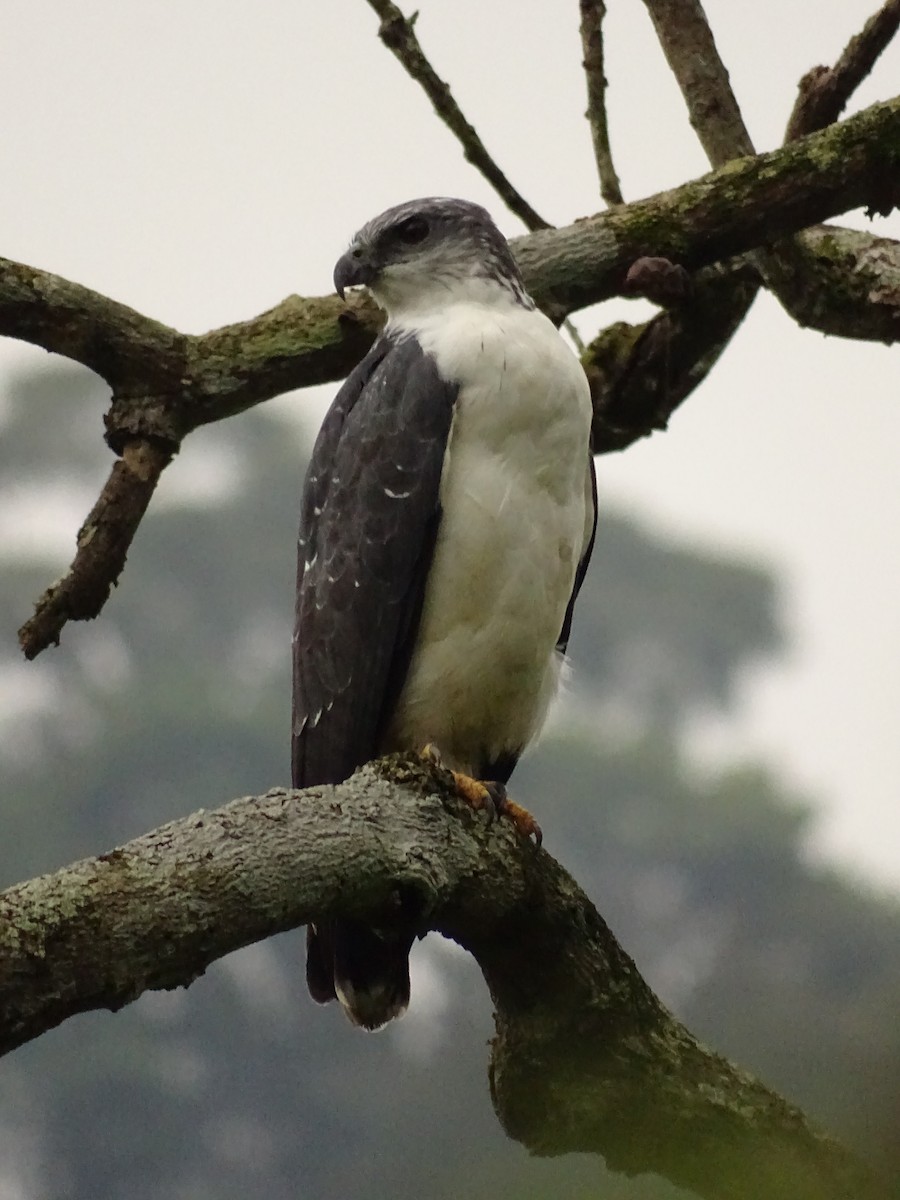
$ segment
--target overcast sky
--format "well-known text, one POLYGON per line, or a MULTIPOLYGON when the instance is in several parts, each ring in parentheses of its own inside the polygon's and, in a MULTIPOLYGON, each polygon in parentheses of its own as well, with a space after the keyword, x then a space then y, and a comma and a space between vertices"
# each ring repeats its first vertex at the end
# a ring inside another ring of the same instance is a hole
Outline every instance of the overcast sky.
MULTIPOLYGON (((254 315, 290 293, 328 292, 332 266, 354 228, 387 205, 421 194, 463 195, 487 204, 509 236, 520 232, 376 36, 377 19, 363 0, 159 0, 151 5, 108 0, 1 0, 0 99, 3 115, 0 253, 89 285, 167 323, 196 332, 254 315)), ((784 582, 784 620, 795 644, 788 661, 748 677, 739 719, 708 742, 728 755, 767 756, 824 805, 818 845, 868 878, 900 887, 900 670, 900 351, 801 332, 764 295, 712 377, 677 415, 667 433, 600 464, 602 501, 630 508, 673 539, 736 552, 773 565, 784 582)), ((584 106, 575 0, 420 0, 419 37, 501 165, 543 216, 560 224, 599 208, 584 106)), ((710 0, 706 7, 757 148, 777 145, 801 74, 816 63, 830 63, 876 5, 876 0, 710 0)), ((682 182, 707 168, 638 0, 610 0, 607 33, 612 138, 626 199, 682 182)), ((892 47, 853 103, 854 110, 900 91, 900 48, 892 47)), ((9 371, 46 360, 43 352, 6 342, 0 348, 0 395, 9 371)), ((609 319, 642 319, 643 307, 618 301, 580 320, 588 336, 609 319)), ((319 414, 333 387, 276 402, 319 414)), ((900 238, 897 216, 874 227, 900 238)), ((84 514, 72 512, 69 545, 84 514)))

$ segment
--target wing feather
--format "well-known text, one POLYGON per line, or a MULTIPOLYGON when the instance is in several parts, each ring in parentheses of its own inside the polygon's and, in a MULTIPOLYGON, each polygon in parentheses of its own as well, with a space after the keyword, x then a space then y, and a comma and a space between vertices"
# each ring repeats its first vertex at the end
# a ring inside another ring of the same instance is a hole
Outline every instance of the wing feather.
POLYGON ((298 549, 297 601, 293 656, 293 714, 292 769, 294 787, 341 781, 377 753, 379 736, 402 686, 418 626, 426 581, 440 518, 439 488, 458 386, 441 379, 434 363, 412 337, 399 342, 383 336, 341 388, 324 422, 312 456, 304 488, 298 549))
POLYGON ((585 482, 586 502, 585 534, 582 552, 576 572, 573 588, 568 604, 559 638, 557 642, 557 650, 565 654, 571 632, 575 604, 588 568, 595 541, 597 521, 597 489, 595 465, 593 455, 589 452, 588 465, 585 482))

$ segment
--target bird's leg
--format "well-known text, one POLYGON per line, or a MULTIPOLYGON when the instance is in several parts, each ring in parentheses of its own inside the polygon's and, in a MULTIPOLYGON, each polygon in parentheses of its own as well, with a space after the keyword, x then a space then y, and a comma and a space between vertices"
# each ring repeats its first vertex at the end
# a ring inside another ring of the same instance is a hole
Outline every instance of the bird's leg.
MULTIPOLYGON (((456 792, 469 806, 476 810, 486 809, 490 816, 503 816, 512 821, 518 833, 526 839, 533 836, 537 845, 542 843, 542 831, 534 817, 523 807, 509 799, 505 785, 494 781, 481 781, 466 774, 449 769, 456 792)), ((444 769, 439 749, 429 742, 420 753, 420 757, 427 762, 444 769)))

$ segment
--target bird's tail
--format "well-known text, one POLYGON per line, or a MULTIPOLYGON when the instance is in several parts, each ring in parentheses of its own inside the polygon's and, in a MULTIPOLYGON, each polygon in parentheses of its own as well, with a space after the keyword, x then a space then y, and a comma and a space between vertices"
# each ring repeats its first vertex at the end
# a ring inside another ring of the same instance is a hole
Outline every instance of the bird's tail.
POLYGON ((406 1011, 410 1000, 409 956, 414 934, 394 927, 382 930, 351 920, 323 920, 307 927, 307 981, 311 996, 320 1004, 338 998, 351 1023, 367 1030, 377 1030, 406 1011))

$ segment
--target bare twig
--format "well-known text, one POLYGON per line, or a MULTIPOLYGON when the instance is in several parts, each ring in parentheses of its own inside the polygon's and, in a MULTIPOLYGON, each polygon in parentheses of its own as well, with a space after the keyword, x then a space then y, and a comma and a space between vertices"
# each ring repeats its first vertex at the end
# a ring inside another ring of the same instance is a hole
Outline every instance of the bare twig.
POLYGON ((580 28, 587 93, 587 110, 585 114, 590 126, 595 160, 599 175, 601 196, 607 205, 621 204, 623 200, 620 183, 613 163, 609 138, 606 105, 607 80, 605 76, 604 59, 603 21, 606 10, 603 0, 580 0, 580 28))
POLYGON ((562 323, 562 329, 568 334, 579 357, 585 353, 586 349, 586 344, 575 324, 570 318, 566 318, 562 323))
POLYGON ((528 203, 507 178, 491 156, 474 128, 465 117, 446 83, 439 77, 424 53, 414 30, 415 17, 407 19, 392 0, 367 0, 381 19, 379 35, 384 44, 392 51, 412 78, 418 82, 430 100, 437 114, 461 144, 465 157, 487 180, 510 210, 531 230, 551 227, 528 203))
POLYGON ((654 1171, 710 1200, 883 1200, 886 1194, 863 1163, 811 1126, 800 1110, 698 1042, 660 1003, 582 890, 548 854, 522 842, 504 822, 486 823, 447 791, 443 779, 419 763, 397 758, 370 765, 341 786, 253 796, 164 826, 113 851, 0 893, 0 1048, 10 1050, 79 1012, 128 1004, 147 989, 186 986, 224 953, 331 912, 363 918, 397 906, 419 917, 421 932, 435 928, 471 951, 481 967, 497 1013, 491 1061, 492 1098, 505 1131, 540 1155, 582 1151, 603 1155, 612 1168, 630 1173, 654 1171))
MULTIPOLYGON (((490 155, 473 126, 468 122, 454 98, 449 87, 436 73, 423 51, 414 30, 417 13, 408 19, 391 0, 368 0, 369 4, 381 18, 379 36, 386 46, 392 51, 413 79, 419 83, 431 101, 436 112, 462 145, 465 158, 479 170, 507 206, 531 231, 552 228, 531 206, 513 186, 490 155)), ((576 327, 567 318, 563 324, 580 354, 585 346, 576 327)))
POLYGON ((800 82, 797 99, 789 120, 785 136, 788 141, 825 127, 838 119, 850 97, 862 81, 868 76, 879 56, 892 39, 900 25, 900 0, 886 0, 881 9, 869 19, 859 34, 852 38, 833 67, 818 66, 807 73, 800 82))

